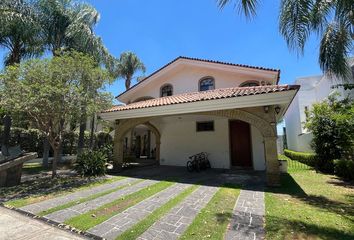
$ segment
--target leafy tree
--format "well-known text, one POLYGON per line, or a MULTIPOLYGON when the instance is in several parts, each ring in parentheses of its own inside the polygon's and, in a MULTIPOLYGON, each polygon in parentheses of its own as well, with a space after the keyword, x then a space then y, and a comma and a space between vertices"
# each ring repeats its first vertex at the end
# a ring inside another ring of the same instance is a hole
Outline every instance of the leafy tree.
POLYGON ((308 115, 306 126, 313 134, 312 146, 318 157, 318 168, 325 171, 333 171, 333 159, 354 159, 354 101, 349 99, 337 100, 335 96, 331 96, 326 100, 318 104, 314 104, 308 115))
POLYGON ((120 57, 117 61, 115 68, 115 75, 124 79, 125 81, 125 85, 126 89, 129 89, 131 85, 131 81, 135 78, 140 79, 139 77, 134 76, 134 75, 137 71, 141 71, 144 73, 146 69, 144 65, 140 59, 134 53, 130 52, 125 52, 120 55, 120 57))
POLYGON ((96 62, 92 58, 76 52, 69 52, 57 57, 41 60, 37 59, 28 61, 15 66, 11 66, 5 69, 0 76, 1 81, 3 85, 1 104, 14 111, 23 110, 30 116, 31 120, 35 127, 43 132, 47 138, 54 152, 53 168, 52 177, 56 176, 57 161, 59 152, 62 142, 63 134, 65 129, 77 112, 81 111, 81 104, 86 104, 88 113, 96 112, 100 109, 107 107, 111 102, 110 94, 105 93, 101 90, 109 78, 107 72, 98 67, 96 62), (86 92, 85 88, 95 89, 95 91, 86 92))
MULTIPOLYGON (((325 73, 339 77, 347 81, 346 88, 354 86, 347 60, 350 54, 353 54, 354 26, 354 7, 353 0, 332 0, 328 1, 324 0, 281 0, 280 8, 279 29, 286 41, 289 48, 296 51, 300 54, 303 54, 305 45, 309 37, 313 33, 317 34, 321 39, 320 44, 319 63, 321 68, 325 73)), ((247 17, 251 17, 256 15, 259 0, 217 0, 218 6, 222 8, 231 3, 241 12, 247 17)))

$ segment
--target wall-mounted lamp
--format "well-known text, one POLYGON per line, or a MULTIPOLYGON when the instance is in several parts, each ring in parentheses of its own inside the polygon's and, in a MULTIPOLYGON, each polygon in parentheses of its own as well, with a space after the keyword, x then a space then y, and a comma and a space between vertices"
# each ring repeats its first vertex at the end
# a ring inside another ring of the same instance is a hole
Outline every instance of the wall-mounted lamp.
POLYGON ((264 106, 264 112, 267 113, 269 112, 269 106, 264 106))
POLYGON ((281 109, 279 106, 276 106, 274 110, 275 110, 276 114, 279 114, 281 109))

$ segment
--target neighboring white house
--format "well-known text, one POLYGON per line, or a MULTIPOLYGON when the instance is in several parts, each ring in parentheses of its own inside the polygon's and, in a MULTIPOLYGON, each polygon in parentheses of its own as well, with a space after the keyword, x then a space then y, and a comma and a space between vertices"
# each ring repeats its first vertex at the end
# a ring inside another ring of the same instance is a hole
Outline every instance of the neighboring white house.
POLYGON ((283 85, 278 85, 280 74, 279 70, 184 57, 178 57, 117 97, 118 100, 126 104, 114 107, 103 112, 100 117, 115 124, 114 155, 116 167, 122 163, 126 157, 154 158, 162 165, 185 166, 190 156, 202 152, 208 152, 212 168, 221 168, 228 169, 233 167, 267 171, 268 182, 276 184, 279 178, 279 167, 277 158, 276 133, 276 124, 283 116, 290 103, 298 91, 299 86, 283 85))
MULTIPOLYGON (((333 86, 344 83, 340 80, 331 78, 325 75, 315 76, 303 77, 296 79, 295 84, 302 86, 290 106, 285 115, 286 132, 287 142, 287 147, 292 150, 307 152, 313 152, 311 146, 312 134, 305 128, 306 116, 306 112, 311 109, 312 105, 322 101, 335 92, 339 93, 339 98, 348 97, 354 97, 354 90, 344 90, 342 87, 338 88, 334 88, 333 86)), ((352 60, 351 66, 354 72, 354 65, 352 60)))

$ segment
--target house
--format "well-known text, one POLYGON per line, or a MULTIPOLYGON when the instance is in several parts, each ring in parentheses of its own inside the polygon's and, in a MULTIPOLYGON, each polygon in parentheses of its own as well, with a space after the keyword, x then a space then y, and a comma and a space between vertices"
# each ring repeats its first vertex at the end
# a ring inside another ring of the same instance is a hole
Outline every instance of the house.
POLYGON ((276 128, 277 121, 282 118, 288 107, 300 87, 293 85, 278 85, 281 71, 273 69, 184 57, 178 57, 150 75, 117 97, 124 105, 115 106, 105 111, 100 115, 103 119, 113 122, 115 126, 114 147, 114 155, 115 167, 119 167, 125 158, 131 156, 146 158, 154 158, 160 165, 186 166, 190 156, 200 152, 207 152, 212 168, 244 168, 267 172, 268 184, 275 185, 279 182, 279 166, 277 157, 276 128))
MULTIPOLYGON (((345 90, 341 87, 337 88, 335 86, 339 84, 343 84, 343 81, 339 79, 334 79, 327 75, 322 75, 316 76, 303 77, 296 79, 295 84, 302 86, 290 106, 285 116, 286 135, 287 143, 287 148, 295 151, 308 152, 313 152, 311 146, 312 134, 305 127, 307 113, 311 108, 314 103, 317 103, 322 101, 332 94, 338 93, 340 98, 347 97, 354 98, 354 90, 345 90)), ((354 59, 350 62, 350 65, 354 75, 354 59)))

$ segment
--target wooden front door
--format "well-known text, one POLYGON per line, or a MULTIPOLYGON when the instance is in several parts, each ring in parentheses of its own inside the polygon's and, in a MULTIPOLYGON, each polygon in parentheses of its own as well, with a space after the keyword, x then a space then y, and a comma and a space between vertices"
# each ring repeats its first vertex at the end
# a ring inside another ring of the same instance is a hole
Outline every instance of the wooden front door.
POLYGON ((247 168, 252 167, 252 154, 250 129, 250 125, 245 122, 236 120, 234 121, 230 121, 229 127, 230 135, 230 141, 231 163, 232 166, 241 167, 247 168))

